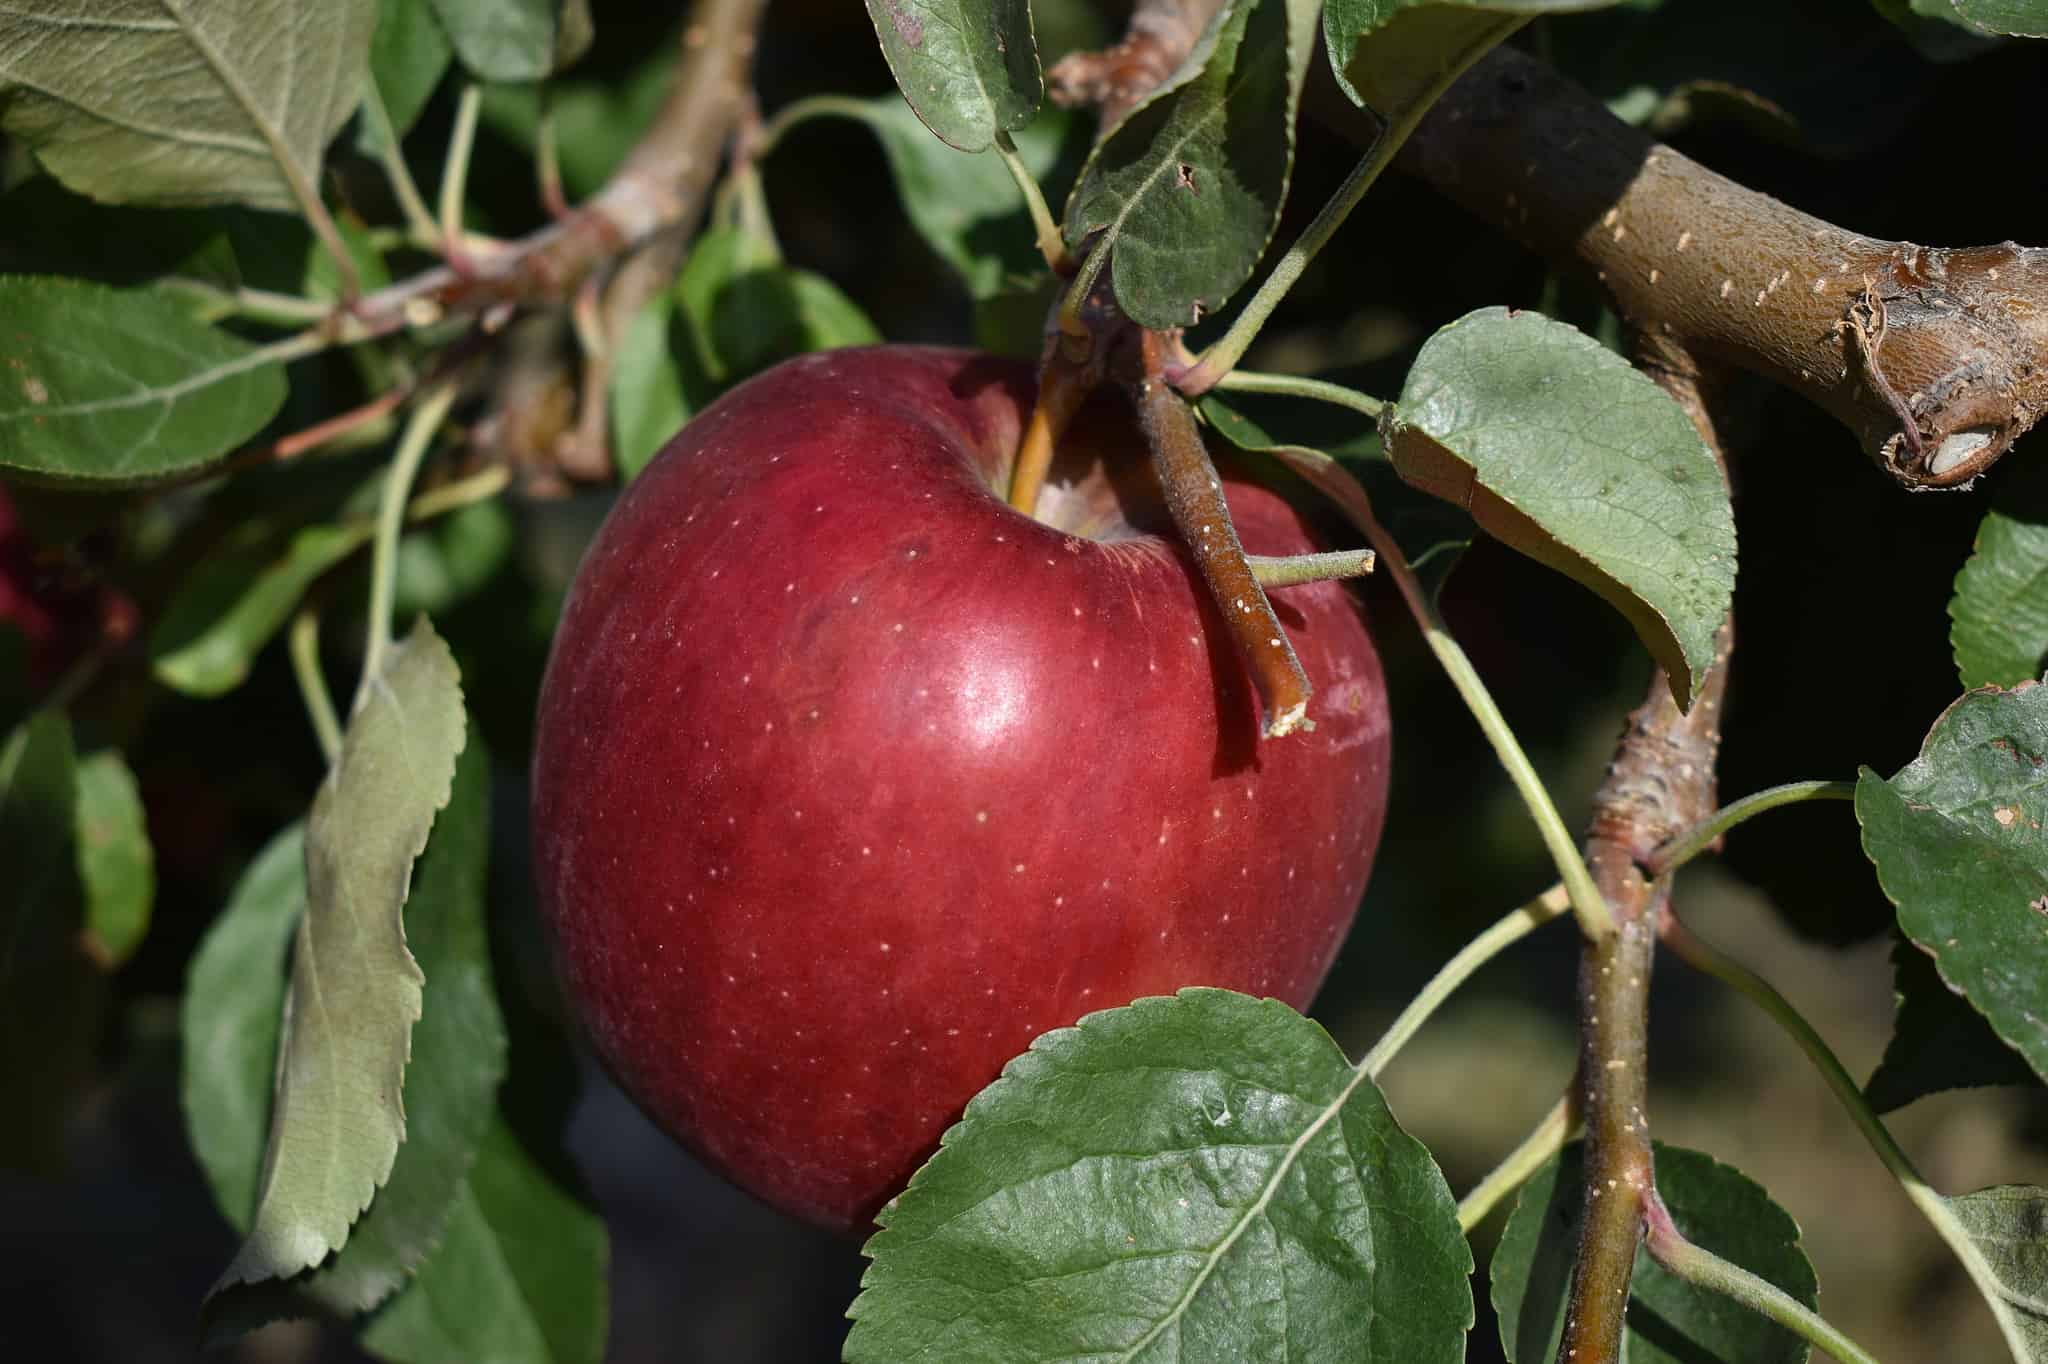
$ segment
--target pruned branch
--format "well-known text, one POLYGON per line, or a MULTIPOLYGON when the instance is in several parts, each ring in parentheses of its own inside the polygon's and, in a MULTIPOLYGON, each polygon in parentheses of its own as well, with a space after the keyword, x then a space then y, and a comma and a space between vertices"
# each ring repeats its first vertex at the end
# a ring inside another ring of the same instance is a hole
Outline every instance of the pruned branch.
POLYGON ((1625 124, 1584 91, 1541 62, 1505 49, 1494 52, 1449 93, 1410 142, 1402 164, 1481 217, 1552 259, 1576 261, 1597 277, 1624 318, 1643 332, 1681 342, 1702 358, 1750 370, 1804 394, 1848 425, 1877 463, 1908 489, 1947 488, 1967 483, 1993 464, 2048 408, 2048 250, 2008 244, 1945 250, 1874 239, 1832 225, 1727 179, 1625 124))

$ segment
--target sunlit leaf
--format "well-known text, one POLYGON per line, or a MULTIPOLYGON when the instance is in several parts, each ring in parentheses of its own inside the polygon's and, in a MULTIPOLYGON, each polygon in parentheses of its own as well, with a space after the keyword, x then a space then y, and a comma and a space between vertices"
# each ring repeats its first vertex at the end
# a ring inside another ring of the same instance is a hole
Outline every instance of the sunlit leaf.
POLYGON ((1607 8, 1623 0, 1330 0, 1323 8, 1324 39, 1337 80, 1354 101, 1390 115, 1406 110, 1437 76, 1501 41, 1520 25, 1536 15, 1607 8))
POLYGON ((1627 618, 1664 670, 1682 707, 1715 655, 1715 636, 1732 600, 1737 552, 1731 504, 1716 462, 1685 412, 1655 383, 1587 335, 1539 314, 1494 308, 1477 311, 1437 332, 1416 356, 1399 401, 1381 420, 1389 455, 1406 481, 1469 511, 1481 527, 1508 545, 1593 589, 1627 618))
POLYGON ((239 202, 263 208, 296 210, 302 198, 318 196, 324 147, 359 103, 378 0, 34 0, 17 0, 0 11, 0 126, 23 141, 49 170, 71 188, 103 200, 140 204, 239 202))
POLYGON ((2048 37, 2048 0, 1948 0, 1956 15, 1972 26, 1994 34, 2037 38, 2048 37))
POLYGON ((2020 1186, 2001 1186, 1946 1200, 1989 1266, 1999 1287, 2002 1307, 2013 1328, 2007 1339, 2023 1352, 2016 1364, 2048 1364, 2048 1189, 2020 1186))
POLYGON ((430 0, 436 14, 462 65, 481 80, 512 83, 537 81, 573 63, 588 47, 594 33, 587 0, 430 0))
POLYGON ((446 802, 466 730, 457 669, 445 643, 422 620, 408 639, 392 646, 349 724, 343 748, 314 802, 306 833, 308 906, 295 939, 293 967, 261 1191, 249 1236, 214 1290, 300 1273, 346 1243, 351 1225, 385 1181, 406 1129, 401 1094, 412 1029, 421 1008, 421 971, 406 946, 402 915, 415 859, 426 844, 436 813, 446 802))
POLYGON ((154 860, 136 780, 119 752, 109 749, 94 754, 78 764, 74 844, 80 882, 84 890, 86 947, 97 962, 109 970, 126 962, 139 946, 148 928, 155 892, 154 860))
POLYGON ((629 324, 615 351, 608 395, 614 460, 622 482, 635 478, 660 448, 678 432, 693 410, 683 369, 684 357, 676 336, 677 303, 674 291, 663 291, 647 302, 629 324))
POLYGON ((2048 471, 2034 463, 2002 474, 1993 508, 1983 518, 1972 555, 1958 574, 1950 606, 1951 642, 1963 686, 2009 686, 2041 678, 2048 665, 2048 471))
POLYGON ((2034 682, 2008 692, 1989 688, 1967 693, 1938 718, 1916 759, 1887 781, 1865 768, 1858 781, 1855 803, 1866 854, 1877 868, 1880 885, 1897 908, 1900 928, 1933 958, 1941 978, 1986 1017, 1997 1036, 2023 1056, 2037 1075, 2048 1077, 2048 1008, 2043 1007, 2042 982, 2048 978, 2048 687, 2034 682))
MULTIPOLYGON (((1573 1143, 1528 1180, 1495 1251, 1490 1275, 1502 1346, 1509 1364, 1550 1364, 1557 1356, 1583 1213, 1583 1143, 1573 1143)), ((1800 1246, 1798 1225, 1760 1186, 1729 1166, 1696 1151, 1660 1144, 1655 1147, 1656 1185, 1680 1232, 1691 1242, 1766 1279, 1811 1308, 1818 1301, 1814 1270, 1800 1246)), ((1673 1277, 1638 1248, 1632 1279, 1622 1357, 1634 1364, 1804 1364, 1810 1354, 1805 1341, 1740 1303, 1673 1277)))
MULTIPOLYGON (((506 1036, 493 988, 486 925, 489 762, 478 743, 470 742, 458 762, 447 808, 437 818, 404 909, 408 942, 425 976, 424 1010, 414 1030, 404 1090, 407 1133, 383 1189, 351 1229, 346 1244, 309 1276, 233 1287, 212 1300, 208 1312, 216 1334, 236 1332, 271 1319, 321 1310, 346 1315, 369 1309, 398 1290, 441 1241, 491 1117, 506 1058, 506 1036)), ((268 1030, 275 1037, 279 1021, 273 1015, 268 1030)))
POLYGON ((1461 1359, 1471 1319, 1470 1256, 1441 1173, 1321 1028, 1279 1003, 1207 988, 1092 1015, 1039 1038, 977 1097, 897 1202, 882 1212, 846 1347, 847 1361, 1122 1358, 1424 1364, 1461 1359))
POLYGON ((943 141, 965 152, 988 149, 999 132, 1014 130, 1029 120, 1043 98, 1043 82, 1027 0, 866 0, 883 52, 904 96, 924 124, 943 141))
POLYGON ((1129 317, 1148 327, 1184 327, 1213 312, 1248 278, 1277 225, 1292 168, 1294 96, 1312 44, 1297 11, 1274 1, 1238 0, 1221 8, 1184 65, 1117 126, 1092 154, 1066 207, 1064 231, 1070 248, 1078 251, 1099 232, 1108 243, 1116 298, 1129 317))
POLYGON ((202 467, 256 434, 279 408, 285 396, 284 367, 248 343, 193 320, 179 304, 149 292, 125 292, 83 281, 36 277, 0 277, 0 468, 56 480, 139 483, 202 467))

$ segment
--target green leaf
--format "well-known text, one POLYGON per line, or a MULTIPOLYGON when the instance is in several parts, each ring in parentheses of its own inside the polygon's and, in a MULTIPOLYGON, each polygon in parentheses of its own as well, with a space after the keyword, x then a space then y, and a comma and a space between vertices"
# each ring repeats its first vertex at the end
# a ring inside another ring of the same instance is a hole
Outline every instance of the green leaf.
POLYGON ((317 199, 325 146, 358 105, 377 13, 377 0, 99 0, 87 14, 72 0, 19 0, 0 13, 0 126, 33 149, 44 166, 71 188, 106 201, 137 204, 238 203, 295 212, 303 198, 317 199))
POLYGON ((155 891, 154 859, 135 778, 118 751, 109 749, 96 753, 78 765, 75 817, 75 852, 80 883, 85 893, 85 948, 104 970, 118 967, 134 954, 148 928, 155 891))
POLYGON ((1607 8, 1622 0, 1330 0, 1323 8, 1324 39, 1338 83, 1354 101, 1389 115, 1403 111, 1442 74, 1468 58, 1475 46, 1484 52, 1536 15, 1607 8))
POLYGON ((102 975, 83 951, 81 895, 71 846, 78 789, 77 761, 69 720, 60 710, 42 710, 32 714, 0 744, 0 908, 0 1082, 8 1096, 8 1119, 0 1124, 0 1166, 47 1174, 61 1170, 68 1146, 65 1129, 77 1096, 92 1069, 92 1048, 104 993, 102 975))
POLYGON ((1963 22, 1982 30, 2001 35, 2039 38, 2048 37, 2048 0, 1949 0, 1954 12, 1963 22))
POLYGON ((882 336, 865 314, 830 281, 812 272, 781 264, 737 274, 719 290, 710 318, 713 345, 728 373, 737 381, 791 356, 812 351, 879 343, 882 336))
POLYGON ((474 76, 485 81, 511 83, 539 81, 574 62, 588 47, 594 32, 587 0, 430 0, 459 60, 474 76))
POLYGON ((1149 328, 1184 327, 1217 310, 1250 275, 1278 223, 1291 171, 1296 96, 1312 45, 1312 25, 1300 8, 1271 0, 1235 0, 1220 10, 1183 66, 1119 124, 1091 155, 1066 208, 1065 235, 1074 250, 1099 231, 1112 251, 1109 266, 1120 305, 1132 319, 1149 328))
MULTIPOLYGON (((1494 1254, 1489 1272, 1504 1352, 1510 1364, 1549 1364, 1557 1355, 1582 1219, 1583 1143, 1574 1143, 1548 1162, 1525 1185, 1494 1254)), ((1681 1232, 1693 1243, 1770 1281, 1810 1308, 1817 1304, 1817 1278, 1799 1242, 1798 1225, 1761 1187, 1736 1170, 1701 1153, 1659 1143, 1654 1148, 1657 1187, 1681 1232)), ((1634 1364, 1804 1364, 1810 1352, 1802 1339, 1735 1301, 1672 1277, 1639 1248, 1633 1273, 1622 1357, 1634 1364)))
POLYGON ((683 370, 683 357, 675 335, 677 302, 674 290, 655 295, 632 319, 619 343, 614 358, 608 395, 614 458, 621 481, 630 481, 681 428, 693 411, 683 370))
POLYGON ((1729 497, 1714 459, 1684 411, 1652 381, 1592 338, 1539 314, 1495 308, 1477 311, 1435 333, 1415 359, 1398 404, 1383 417, 1382 428, 1394 466, 1409 483, 1470 511, 1481 527, 1503 542, 1594 590, 1627 618, 1669 677, 1678 704, 1687 707, 1697 679, 1715 659, 1715 635, 1732 601, 1737 545, 1729 497))
POLYGON ((494 86, 485 88, 481 109, 482 122, 530 155, 537 149, 543 104, 552 115, 564 192, 572 199, 587 197, 602 187, 651 122, 668 92, 681 42, 663 41, 624 77, 549 81, 546 86, 494 86))
POLYGON ((258 653, 292 616, 310 584, 370 539, 370 523, 304 526, 280 546, 272 528, 257 521, 202 560, 177 588, 151 636, 149 648, 153 673, 165 684, 193 696, 219 696, 241 685, 258 653))
POLYGON ((606 1337, 608 1244, 603 1220, 523 1147, 502 1118, 487 1130, 476 1161, 450 1209, 443 1240, 408 1287, 369 1322, 361 1340, 369 1350, 401 1364, 461 1364, 488 1359, 496 1364, 601 1364, 606 1337))
POLYGON ((2048 1190, 2023 1186, 2000 1186, 1945 1200, 1991 1268, 2004 1304, 2017 1329, 2018 1341, 2013 1343, 2026 1351, 2017 1364, 2043 1364, 2048 1361, 2048 1190))
POLYGON ((1470 1256, 1441 1173, 1320 1027, 1279 1003, 1210 988, 1095 1014, 1039 1038, 975 1099, 898 1201, 881 1213, 845 1351, 847 1361, 1123 1358, 1422 1364, 1461 1359, 1471 1321, 1470 1256))
POLYGON ((1963 19, 1949 0, 1872 0, 1875 8, 1904 34, 1922 56, 1934 61, 1957 61, 1980 55, 2000 40, 1963 19))
MULTIPOLYGON (((380 0, 377 21, 369 53, 369 72, 389 118, 394 136, 402 141, 420 115, 448 69, 453 55, 448 37, 434 16, 429 0, 380 0)), ((378 138, 366 118, 358 131, 357 146, 371 156, 378 151, 378 138)))
POLYGON ((467 601, 483 590, 513 555, 518 530, 503 503, 495 499, 473 503, 403 537, 398 547, 393 613, 400 618, 418 614, 438 615, 467 601))
POLYGON ((284 366, 247 343, 195 321, 174 301, 148 292, 125 292, 76 280, 0 276, 0 469, 56 480, 138 484, 202 467, 249 439, 273 417, 285 397, 284 366))
POLYGON ((2012 471, 2000 484, 1995 503, 1980 525, 1973 554, 1958 574, 1949 610, 1953 652, 1964 687, 2007 686, 2040 679, 2048 665, 2048 470, 2031 465, 2012 471))
MULTIPOLYGON (((988 299, 1003 291, 1016 278, 1034 276, 1044 271, 1030 217, 1019 188, 995 154, 966 156, 932 139, 902 101, 885 95, 863 105, 863 119, 880 141, 906 215, 923 240, 959 275, 973 299, 988 299)), ((1019 133, 1015 141, 1019 156, 1035 178, 1043 180, 1052 170, 1071 118, 1056 111, 1019 133)))
POLYGON ((1043 79, 1032 29, 1028 0, 866 0, 885 57, 901 91, 918 118, 940 139, 966 153, 990 148, 997 135, 1020 127, 1032 118, 1043 97, 1043 79))
POLYGON ((306 909, 304 824, 296 823, 277 834, 251 862, 192 960, 181 1005, 182 1068, 181 1097, 188 1137, 220 1210, 236 1231, 247 1231, 256 1205, 286 988, 289 942, 306 909))
POLYGON ((1996 1035, 2022 1055, 2037 1075, 2048 1076, 2048 1010, 2042 1007, 2042 980, 2048 980, 2048 784, 2048 686, 2033 682, 2011 691, 1987 689, 1966 693, 1937 720, 1918 757, 1888 781, 1864 768, 1854 798, 1865 850, 1907 936, 1933 956, 1940 978, 1986 1017, 1996 1035))
POLYGON ((1942 981, 1929 955, 1903 938, 1893 948, 1897 1011, 1892 1036, 1881 1061, 1865 1087, 1865 1097, 1879 1113, 1891 1111, 1926 1095, 1964 1087, 2034 1083, 2034 1076, 2022 1059, 1999 1040, 1983 1017, 1942 981))
POLYGON ((308 1277, 229 1288, 208 1306, 215 1331, 239 1331, 282 1316, 309 1314, 320 1308, 343 1315, 368 1310, 397 1291, 440 1241, 494 1111, 496 1092, 505 1072, 506 1034, 493 989, 486 921, 489 762, 479 742, 470 742, 457 763, 447 807, 435 822, 404 912, 408 941, 425 977, 424 1009, 413 1032, 403 1091, 407 1133, 382 1190, 349 1232, 346 1244, 308 1277))
POLYGON ((421 971, 406 946, 402 913, 413 867, 439 809, 445 805, 466 730, 458 671, 448 648, 422 619, 408 639, 393 646, 349 723, 342 750, 313 804, 306 835, 308 909, 298 929, 261 1195, 248 1239, 213 1290, 298 1274, 345 1244, 352 1224, 386 1180, 406 1129, 401 1093, 412 1029, 421 1012, 421 971))

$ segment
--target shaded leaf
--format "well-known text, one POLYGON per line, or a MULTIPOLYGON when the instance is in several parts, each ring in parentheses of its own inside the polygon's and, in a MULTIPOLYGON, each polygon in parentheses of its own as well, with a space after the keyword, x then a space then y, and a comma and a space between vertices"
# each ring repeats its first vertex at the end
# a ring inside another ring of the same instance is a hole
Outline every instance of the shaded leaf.
POLYGON ((404 1084, 406 1135, 384 1187, 349 1232, 346 1244, 308 1277, 229 1288, 208 1306, 215 1332, 238 1332, 282 1316, 307 1315, 321 1308, 344 1315, 365 1311, 395 1293, 440 1241, 494 1111, 496 1091, 505 1071, 506 1036, 493 988, 486 922, 489 763, 479 743, 470 742, 457 763, 447 807, 436 820, 404 910, 408 943, 425 975, 424 1009, 413 1031, 404 1084))
POLYGON ((2035 1078, 2024 1061, 1997 1038, 1983 1017, 1941 980, 1930 956, 1909 941, 1900 938, 1892 952, 1898 1013, 1883 1057, 1865 1086, 1865 1097, 1877 1112, 1888 1112, 1929 1094, 1967 1087, 2033 1083, 2035 1078))
POLYGON ((1424 346, 1409 372, 1400 401, 1381 420, 1392 464, 1409 483, 1470 511, 1481 527, 1503 542, 1594 590, 1622 613, 1669 676, 1678 704, 1688 706, 1695 681, 1714 661, 1715 635, 1731 603, 1737 554, 1731 504, 1716 462, 1682 408, 1652 381, 1589 336, 1538 314, 1496 308, 1477 311, 1437 332, 1424 346))
POLYGON ((1460 1359, 1471 1320, 1470 1256, 1440 1172, 1320 1027, 1279 1003, 1212 989, 1191 989, 1093 1015, 1036 1039, 969 1107, 901 1197, 880 1215, 844 1355, 848 1361, 1105 1357, 1423 1363, 1460 1359))
POLYGON ((1019 128, 1031 118, 1043 98, 1043 80, 1033 33, 1028 0, 866 0, 885 57, 905 99, 932 134, 964 152, 978 152, 991 146, 997 134, 1019 128))
POLYGON ((271 528, 258 522, 201 561, 179 585, 151 634, 149 649, 153 673, 165 684, 194 696, 219 696, 244 682, 255 657, 293 615, 310 584, 370 539, 369 522, 303 527, 280 546, 271 528))
POLYGON ((2001 35, 2039 38, 2048 37, 2048 0, 1948 0, 1956 15, 1964 22, 1981 30, 2001 35))
POLYGON ((1259 0, 1236 0, 1220 9, 1183 66, 1125 118, 1091 155, 1066 206, 1064 234, 1076 253, 1099 231, 1112 252, 1109 266, 1119 304, 1132 319, 1149 328, 1184 327, 1217 310, 1249 276, 1277 225, 1291 172, 1295 99, 1311 46, 1310 26, 1298 9, 1259 0))
POLYGON ((435 13, 463 66, 481 80, 513 83, 538 81, 572 63, 588 48, 593 32, 588 0, 430 0, 435 13))
POLYGON ((676 333, 677 298, 672 289, 653 296, 631 320, 615 351, 608 395, 614 461, 621 481, 630 481, 680 429, 696 406, 690 400, 676 333))
MULTIPOLYGON (((377 21, 369 53, 369 72, 389 118, 394 136, 402 141, 427 104, 450 65, 453 54, 449 39, 434 15, 430 0, 380 0, 377 21)), ((356 141, 360 149, 373 156, 378 150, 378 136, 367 117, 361 123, 356 141)))
POLYGON ((237 1231, 246 1231, 254 1212, 265 1144, 286 986, 288 945, 306 907, 304 824, 296 823, 277 834, 251 862, 192 959, 181 1004, 182 1069, 181 1098, 188 1137, 221 1212, 237 1231))
POLYGON ((145 821, 145 813, 133 773, 117 750, 102 750, 77 765, 75 849, 79 879, 85 895, 85 946, 102 969, 116 968, 131 958, 148 929, 155 891, 154 860, 145 821))
POLYGON ((2048 1190, 2023 1186, 2000 1186, 1945 1200, 1991 1268, 2011 1327, 2007 1340, 2023 1352, 2018 1364, 2044 1364, 2048 1359, 2048 1190))
POLYGON ((441 1244, 406 1288, 367 1324, 362 1343, 379 1356, 406 1364, 460 1364, 487 1359, 498 1364, 600 1364, 606 1340, 608 1245, 603 1219, 525 1149, 502 1118, 487 1129, 475 1163, 452 1203, 441 1244))
MULTIPOLYGON (((933 140, 901 100, 886 96, 864 103, 862 117, 880 141, 906 215, 923 240, 958 274, 973 299, 992 298, 1017 277, 1032 277, 1044 271, 1029 214, 1018 186, 994 153, 966 156, 933 140)), ((1053 168, 1071 117, 1053 110, 1019 133, 1014 142, 1020 158, 1040 182, 1053 168)))
POLYGON ((125 292, 76 280, 0 276, 0 468, 56 480, 141 483, 202 467, 256 434, 278 410, 285 396, 284 367, 245 342, 193 320, 175 301, 147 292, 125 292))
POLYGON ((2034 682, 2011 691, 1985 689, 1965 694, 1936 721, 1917 758, 1887 782, 1867 768, 1859 775, 1855 803, 1865 853, 1877 869, 1880 885, 1896 907, 1901 930, 1934 958, 1940 977, 1986 1017, 1997 1036, 2023 1056, 2037 1075, 2048 1076, 2048 1008, 2044 1008, 2041 982, 2048 979, 2048 801, 2048 687, 2034 682))
POLYGON ((1950 603, 1951 643, 1963 686, 2009 686, 2041 678, 2048 665, 2048 471, 2032 464, 2012 471, 1999 485, 1994 508, 1985 515, 1978 531, 1973 553, 1958 574, 1950 603))
POLYGON ((881 335, 866 315, 827 278, 809 271, 781 264, 737 274, 719 292, 710 317, 713 345, 732 379, 744 378, 794 354, 881 342, 881 335))
POLYGON ((317 197, 324 147, 358 105, 378 0, 102 0, 83 13, 75 0, 19 0, 0 12, 0 125, 33 149, 44 166, 72 189, 112 202, 154 204, 237 202, 296 212, 302 197, 317 197))
POLYGON ((624 77, 552 80, 543 86, 492 86, 485 89, 481 106, 481 121, 529 155, 536 152, 543 105, 552 116, 563 187, 570 199, 584 198, 600 189, 649 125, 668 92, 681 42, 663 41, 624 77))
MULTIPOLYGON (((1573 1142, 1529 1179, 1503 1232, 1489 1270, 1503 1349, 1510 1364, 1547 1364, 1557 1356, 1582 1219, 1583 1143, 1573 1142)), ((1657 1188, 1686 1239, 1762 1277, 1811 1308, 1817 1304, 1817 1282, 1794 1221, 1754 1180, 1702 1153, 1658 1143, 1654 1147, 1657 1188)), ((1810 1354, 1805 1341, 1734 1300, 1674 1278, 1639 1248, 1632 1277, 1623 1355, 1632 1364, 1803 1364, 1810 1354)))
POLYGON ((1949 0, 1872 0, 1876 9, 1902 31, 1918 52, 1932 61, 1956 61, 1979 55, 1998 42, 1997 38, 1963 19, 1949 0))
POLYGON ((214 1290, 299 1273, 346 1243, 351 1225, 389 1175, 406 1127, 400 1095, 412 1029, 421 1009, 421 971, 406 946, 402 915, 414 861, 424 847, 437 810, 446 804, 465 726, 458 672, 445 644, 422 619, 407 639, 392 646, 349 723, 342 751, 313 803, 306 834, 307 909, 295 938, 292 980, 285 1005, 282 1050, 258 1207, 248 1238, 214 1290))
POLYGON ((404 536, 399 543, 394 590, 394 614, 400 618, 418 614, 436 615, 468 601, 487 586, 512 555, 518 533, 511 514, 501 502, 494 499, 471 504, 404 536))
POLYGON ((0 907, 0 1081, 8 1097, 9 1118, 0 1124, 0 1165, 48 1175, 60 1171, 66 1156, 65 1124, 91 1067, 91 1048, 104 995, 102 975, 84 951, 82 902, 72 844, 79 769, 69 721, 62 711, 44 709, 32 714, 0 743, 0 907))
POLYGON ((1330 0, 1323 8, 1324 39, 1338 83, 1354 101, 1390 115, 1406 110, 1437 77, 1502 40, 1536 15, 1607 8, 1623 0, 1330 0))

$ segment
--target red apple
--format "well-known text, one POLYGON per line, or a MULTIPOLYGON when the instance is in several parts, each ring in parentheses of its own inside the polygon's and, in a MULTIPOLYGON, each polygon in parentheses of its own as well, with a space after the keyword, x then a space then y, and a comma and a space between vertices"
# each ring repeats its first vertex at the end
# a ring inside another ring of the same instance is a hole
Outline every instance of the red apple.
MULTIPOLYGON (((998 494, 1034 395, 1028 368, 961 352, 890 347, 808 355, 755 378, 700 414, 624 493, 587 554, 561 619, 539 706, 532 805, 539 894, 569 991, 602 1059, 651 1117, 726 1176, 778 1208, 830 1227, 859 1230, 907 1180, 966 1102, 1038 1035, 1091 1012, 1193 984, 1222 986, 1307 1006, 1330 965, 1367 880, 1386 805, 1389 729, 1383 675, 1356 600, 1333 582, 1277 590, 1276 607, 1316 691, 1313 732, 1261 742, 1256 698, 1229 635, 1165 522, 1140 436, 1120 394, 1089 404, 1063 443, 1037 521, 1015 513, 998 494)), ((1247 550, 1277 556, 1314 548, 1298 514, 1274 492, 1231 476, 1225 489, 1247 550)))

